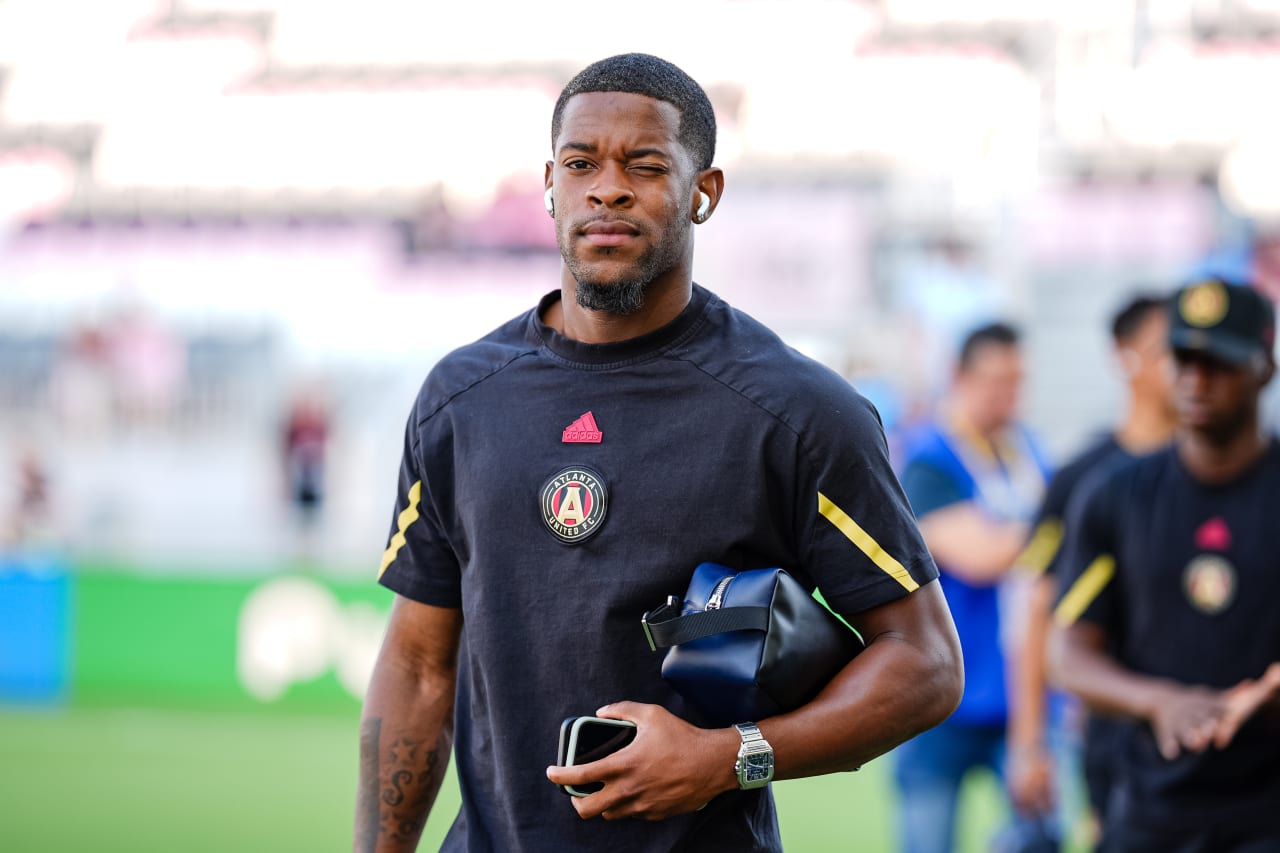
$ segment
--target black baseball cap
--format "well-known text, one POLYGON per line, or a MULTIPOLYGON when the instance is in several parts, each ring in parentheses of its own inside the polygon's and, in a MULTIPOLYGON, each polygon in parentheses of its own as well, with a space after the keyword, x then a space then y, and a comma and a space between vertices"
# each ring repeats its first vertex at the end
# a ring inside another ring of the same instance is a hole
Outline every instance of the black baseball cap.
POLYGON ((1213 279, 1204 279, 1177 290, 1171 303, 1169 340, 1172 349, 1204 352, 1236 366, 1246 366, 1259 357, 1270 358, 1275 339, 1275 307, 1262 293, 1250 286, 1213 279))

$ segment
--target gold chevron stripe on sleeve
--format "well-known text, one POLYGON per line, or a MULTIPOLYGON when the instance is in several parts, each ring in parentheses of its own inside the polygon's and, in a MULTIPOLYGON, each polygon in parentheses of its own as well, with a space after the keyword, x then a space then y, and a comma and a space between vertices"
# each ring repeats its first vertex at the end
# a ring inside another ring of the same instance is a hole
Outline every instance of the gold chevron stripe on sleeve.
POLYGON ((1062 598, 1054 612, 1054 620, 1059 627, 1068 627, 1076 622, 1113 578, 1115 571, 1115 561, 1111 555, 1104 554, 1097 557, 1073 584, 1067 593, 1062 598))
POLYGON ((878 542, 840 508, 819 491, 818 496, 818 507, 820 514, 828 520, 878 567, 893 578, 909 592, 917 590, 918 585, 901 563, 881 547, 878 542))
POLYGON ((1014 564, 1026 572, 1038 575, 1043 573, 1056 556, 1062 543, 1064 532, 1063 522, 1054 518, 1047 518, 1038 525, 1031 539, 1014 564))
POLYGON ((407 495, 408 502, 406 507, 397 517, 397 531, 392 537, 382 557, 378 578, 379 580, 396 557, 398 552, 406 544, 406 531, 420 516, 419 509, 422 485, 421 480, 414 482, 407 495))

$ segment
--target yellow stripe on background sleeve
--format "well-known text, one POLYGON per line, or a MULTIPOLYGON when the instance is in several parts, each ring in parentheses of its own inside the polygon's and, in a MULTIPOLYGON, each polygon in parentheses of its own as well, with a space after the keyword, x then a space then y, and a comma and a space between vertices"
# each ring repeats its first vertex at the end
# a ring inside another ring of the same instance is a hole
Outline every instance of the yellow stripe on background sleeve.
POLYGON ((397 521, 397 531, 392 537, 382 557, 381 564, 378 574, 379 580, 394 560, 398 552, 406 543, 406 531, 420 516, 419 509, 422 483, 420 479, 414 483, 407 494, 408 502, 406 507, 399 515, 397 521))
POLYGON ((840 508, 819 491, 818 496, 818 509, 821 515, 829 521, 877 566, 893 578, 909 592, 919 589, 917 584, 900 562, 883 549, 878 542, 840 508))
POLYGON ((1093 602, 1111 580, 1115 572, 1115 561, 1111 555, 1104 554, 1097 557, 1081 575, 1063 597, 1054 612, 1055 623, 1061 627, 1067 627, 1075 623, 1093 602))
POLYGON ((1062 542, 1064 533, 1063 523, 1059 519, 1049 518, 1038 525, 1029 543, 1017 559, 1015 565, 1032 574, 1043 574, 1058 552, 1062 542))

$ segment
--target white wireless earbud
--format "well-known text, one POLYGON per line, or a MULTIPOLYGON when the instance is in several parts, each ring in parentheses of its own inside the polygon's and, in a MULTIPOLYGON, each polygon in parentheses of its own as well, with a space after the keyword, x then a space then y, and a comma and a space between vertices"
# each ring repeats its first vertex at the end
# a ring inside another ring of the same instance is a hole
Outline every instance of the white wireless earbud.
POLYGON ((700 223, 706 220, 709 213, 711 200, 706 194, 699 192, 700 201, 696 213, 696 221, 700 223))
POLYGON ((553 187, 548 187, 544 194, 544 206, 547 212, 550 216, 554 217, 555 213, 555 209, 553 195, 553 187))

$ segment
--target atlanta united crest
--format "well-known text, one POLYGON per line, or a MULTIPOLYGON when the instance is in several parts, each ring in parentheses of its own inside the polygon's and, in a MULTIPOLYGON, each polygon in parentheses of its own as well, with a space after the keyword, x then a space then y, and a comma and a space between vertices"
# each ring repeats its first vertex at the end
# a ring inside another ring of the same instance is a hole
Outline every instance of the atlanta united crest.
POLYGON ((1183 579, 1184 592, 1189 602, 1199 610, 1210 615, 1215 615, 1227 609, 1234 599, 1236 588, 1236 574, 1232 565, 1224 558, 1214 555, 1201 555, 1192 560, 1185 569, 1183 579))
POLYGON ((549 530, 561 541, 570 544, 581 543, 596 533, 606 517, 607 509, 607 490, 599 474, 587 468, 575 466, 562 470, 547 481, 541 490, 541 511, 543 520, 549 530))

